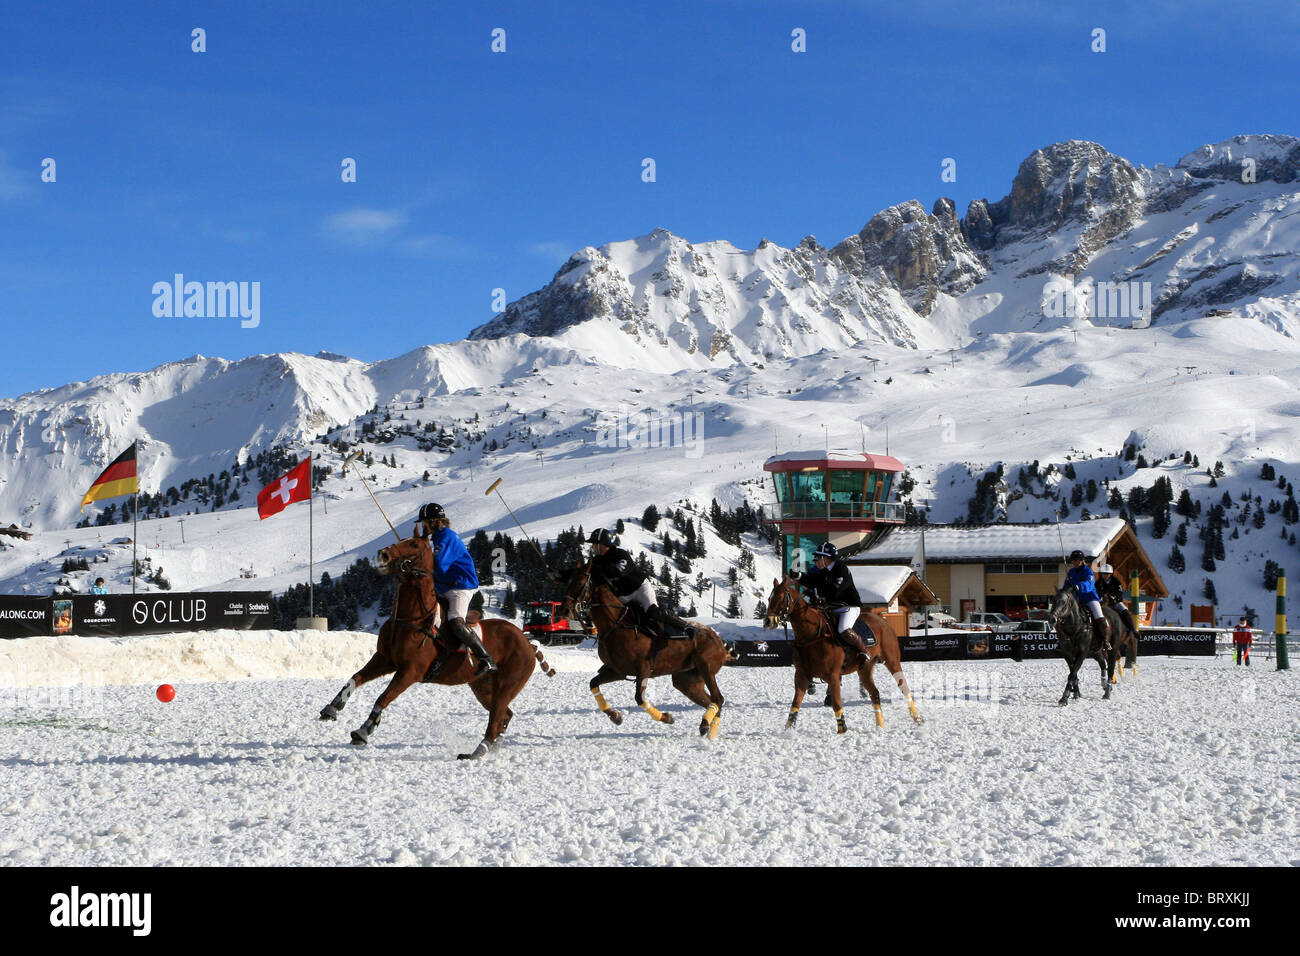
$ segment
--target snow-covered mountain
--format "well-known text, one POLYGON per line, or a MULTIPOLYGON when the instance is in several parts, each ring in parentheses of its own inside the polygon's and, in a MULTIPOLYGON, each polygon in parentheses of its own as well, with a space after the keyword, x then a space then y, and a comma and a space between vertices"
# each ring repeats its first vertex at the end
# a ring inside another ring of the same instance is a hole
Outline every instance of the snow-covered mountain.
MULTIPOLYGON (((1300 175, 1300 140, 1285 135, 1241 136, 1191 152, 1172 167, 1139 168, 1095 143, 1069 141, 1038 150, 1022 162, 1009 194, 999 201, 973 200, 960 220, 951 199, 939 198, 928 215, 915 199, 880 211, 860 231, 827 250, 809 235, 791 250, 765 240, 755 250, 740 250, 725 240, 693 244, 661 228, 641 238, 582 249, 570 258, 547 286, 509 305, 503 314, 470 332, 471 341, 525 333, 598 349, 610 363, 666 370, 769 361, 862 342, 920 348, 959 345, 976 334, 1036 330, 1082 320, 1084 315, 1044 316, 1044 286, 1050 281, 1150 284, 1150 309, 1105 317, 1107 325, 1179 321, 1215 310, 1255 318, 1294 335, 1300 263, 1300 192, 1292 186, 1300 175)), ((1103 319, 1094 307, 1085 315, 1103 319)))
MULTIPOLYGON (((312 446, 325 463, 338 457, 328 442, 342 440, 396 463, 368 471, 394 521, 407 521, 428 497, 455 503, 459 529, 513 530, 500 504, 480 493, 493 477, 508 477, 516 510, 535 535, 638 516, 647 503, 769 501, 760 465, 771 450, 824 444, 887 450, 912 468, 915 503, 938 521, 964 518, 977 479, 991 466, 1057 465, 1057 474, 1007 506, 1009 520, 1041 520, 1089 479, 1126 491, 1166 476, 1212 505, 1224 493, 1261 496, 1215 576, 1217 587, 1262 610, 1269 600, 1258 580, 1265 557, 1292 566, 1290 530, 1275 511, 1257 529, 1253 513, 1280 495, 1257 479, 1265 462, 1289 478, 1300 473, 1297 319, 1300 314, 1300 139, 1255 135, 1204 147, 1169 167, 1139 168, 1093 144, 1069 141, 1026 158, 1006 198, 972 202, 962 220, 944 199, 928 214, 914 201, 889 208, 829 251, 809 238, 790 250, 766 241, 748 252, 724 242, 692 244, 665 231, 578 252, 549 283, 464 339, 370 364, 327 353, 262 355, 234 362, 197 356, 139 373, 120 373, 0 401, 0 519, 47 533, 0 551, 0 588, 48 588, 66 542, 107 547, 111 529, 70 530, 89 481, 130 442, 140 438, 142 487, 151 492, 234 468, 267 448, 312 446), (1137 317, 1104 314, 1102 284, 1152 283, 1148 309, 1137 317), (691 424, 696 441, 646 442, 647 424, 691 424), (1117 456, 1127 443, 1143 451, 1148 469, 1117 456), (1205 469, 1221 459, 1227 471, 1212 491, 1205 469), (1065 290, 1063 310, 1052 308, 1051 289, 1065 290), (1181 464, 1184 450, 1200 457, 1199 469, 1181 464), (1068 462, 1078 478, 1059 479, 1068 462)), ((239 573, 254 565, 259 586, 284 587, 303 578, 305 554, 282 516, 273 534, 259 525, 246 486, 236 502, 178 502, 172 514, 192 513, 182 559, 166 558, 174 587, 251 586, 239 573)), ((324 481, 330 515, 317 514, 317 569, 336 573, 375 548, 387 530, 360 488, 336 473, 324 481)), ((181 543, 175 517, 141 523, 141 543, 171 554, 181 543)), ((1172 589, 1200 600, 1199 548, 1192 543, 1185 575, 1166 574, 1172 589)), ((1170 543, 1149 537, 1150 518, 1137 520, 1145 545, 1162 566, 1170 543)), ((723 574, 729 551, 714 546, 710 575, 723 574)), ((1106 514, 1104 498, 1086 506, 1106 514)))

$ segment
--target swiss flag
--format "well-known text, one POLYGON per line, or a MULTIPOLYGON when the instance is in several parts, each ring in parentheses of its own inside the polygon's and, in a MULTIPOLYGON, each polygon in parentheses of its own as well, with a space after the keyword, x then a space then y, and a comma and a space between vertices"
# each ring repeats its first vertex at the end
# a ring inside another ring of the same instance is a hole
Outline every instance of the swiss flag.
POLYGON ((259 494, 257 500, 259 519, 264 519, 280 512, 290 503, 309 500, 311 496, 310 479, 311 458, 309 457, 283 476, 265 487, 259 494))

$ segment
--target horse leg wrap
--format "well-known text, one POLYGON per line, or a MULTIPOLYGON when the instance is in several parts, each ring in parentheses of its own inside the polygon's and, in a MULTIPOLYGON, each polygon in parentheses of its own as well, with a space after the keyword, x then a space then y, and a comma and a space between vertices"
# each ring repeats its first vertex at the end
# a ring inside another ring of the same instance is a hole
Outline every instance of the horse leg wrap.
POLYGON ((652 705, 648 700, 641 704, 643 710, 654 720, 658 722, 663 722, 665 715, 652 705))
POLYGON ((362 745, 367 744, 370 737, 379 724, 382 716, 382 711, 379 707, 375 707, 368 718, 359 729, 353 731, 351 735, 353 744, 362 745))
POLYGON ((873 708, 877 727, 883 728, 884 725, 883 714, 880 704, 873 704, 873 708))
POLYGON ((344 707, 355 689, 355 679, 350 679, 331 702, 320 713, 320 720, 335 720, 337 715, 344 707))
POLYGON ((837 734, 844 734, 848 730, 843 715, 843 709, 840 708, 835 711, 835 715, 837 724, 837 734))
POLYGON ((925 722, 922 717, 909 692, 907 700, 910 715, 914 721, 919 724, 925 722))
POLYGON ((458 754, 457 760, 474 760, 479 759, 486 755, 489 751, 491 746, 486 739, 480 742, 475 750, 469 753, 458 754))
POLYGON ((598 706, 601 711, 607 713, 612 709, 607 702, 599 688, 592 688, 591 691, 598 706))
POLYGON ((711 739, 716 739, 717 734, 720 721, 719 711, 721 710, 717 704, 710 704, 703 717, 700 726, 700 733, 702 737, 706 735, 711 739))

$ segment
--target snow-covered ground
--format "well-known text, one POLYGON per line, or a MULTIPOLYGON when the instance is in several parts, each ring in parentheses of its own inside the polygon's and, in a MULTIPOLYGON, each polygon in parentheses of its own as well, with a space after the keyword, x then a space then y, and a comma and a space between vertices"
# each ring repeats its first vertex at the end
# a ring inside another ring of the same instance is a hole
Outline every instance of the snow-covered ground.
POLYGON ((607 698, 627 716, 618 728, 596 711, 585 683, 598 663, 592 650, 546 648, 557 676, 534 675, 514 706, 517 715, 499 750, 478 763, 454 759, 481 739, 486 716, 467 689, 417 685, 390 707, 369 748, 351 747, 347 731, 362 720, 382 684, 361 688, 337 724, 315 716, 371 647, 369 636, 218 632, 204 661, 191 634, 101 644, 98 657, 71 639, 5 642, 8 688, 0 689, 0 862, 43 865, 634 864, 836 864, 1300 865, 1297 686, 1290 672, 1234 667, 1224 659, 1150 658, 1103 703, 1095 672, 1083 672, 1084 700, 1057 707, 1066 672, 1062 661, 906 664, 926 724, 914 726, 890 681, 880 680, 887 726, 875 729, 868 705, 846 681, 848 735, 836 737, 830 712, 808 701, 795 732, 782 730, 792 691, 791 670, 726 668, 719 677, 727 702, 719 740, 697 737, 699 710, 657 679, 651 697, 679 722, 658 726, 632 705, 630 685, 608 687, 607 698), (178 687, 173 703, 158 703, 153 689, 165 679, 178 687))

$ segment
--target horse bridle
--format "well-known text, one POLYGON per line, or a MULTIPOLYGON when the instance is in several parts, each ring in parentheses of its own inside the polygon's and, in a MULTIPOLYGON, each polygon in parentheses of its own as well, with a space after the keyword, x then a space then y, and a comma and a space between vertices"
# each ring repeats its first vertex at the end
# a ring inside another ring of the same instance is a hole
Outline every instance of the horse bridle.
POLYGON ((633 625, 623 623, 629 611, 629 605, 622 602, 613 604, 602 602, 593 602, 593 575, 589 564, 580 566, 580 570, 584 577, 583 584, 577 596, 570 598, 574 613, 590 618, 590 608, 597 607, 620 610, 619 614, 613 623, 613 630, 622 627, 633 627, 633 625))
MULTIPOLYGON (((781 583, 780 588, 783 594, 782 602, 772 616, 780 623, 787 624, 798 600, 797 585, 781 583)), ((805 605, 818 613, 821 617, 822 625, 813 641, 827 639, 834 634, 829 618, 824 609, 809 601, 804 601, 805 605)), ((796 643, 798 634, 796 630, 796 643)))
POLYGON ((1085 627, 1086 623, 1082 621, 1083 616, 1080 596, 1071 588, 1064 588, 1058 595, 1057 600, 1049 616, 1058 631, 1064 618, 1068 617, 1070 625, 1077 628, 1085 627), (1062 608, 1062 597, 1068 595, 1070 607, 1062 608))
MULTIPOLYGON (((417 617, 396 617, 398 594, 394 593, 394 604, 392 620, 396 624, 407 626, 425 635, 418 646, 422 648, 429 639, 436 639, 436 636, 429 627, 422 624, 435 616, 438 610, 438 603, 435 598, 433 609, 428 609, 423 597, 423 592, 419 589, 417 596, 420 606, 424 613, 417 617)), ((417 578, 423 576, 432 577, 432 572, 424 568, 415 566, 411 558, 404 558, 395 565, 400 576, 398 582, 399 592, 407 577, 417 578)), ((384 567, 388 566, 390 562, 385 562, 384 567)))

